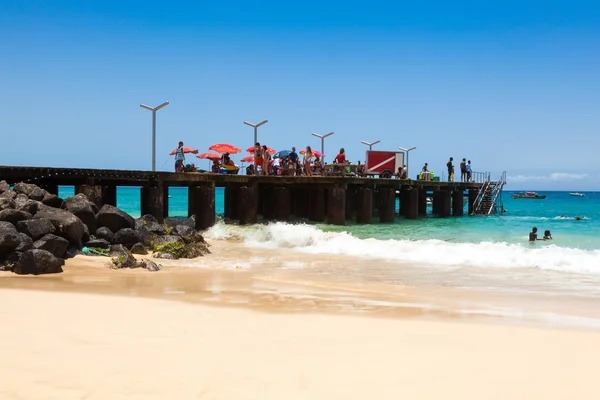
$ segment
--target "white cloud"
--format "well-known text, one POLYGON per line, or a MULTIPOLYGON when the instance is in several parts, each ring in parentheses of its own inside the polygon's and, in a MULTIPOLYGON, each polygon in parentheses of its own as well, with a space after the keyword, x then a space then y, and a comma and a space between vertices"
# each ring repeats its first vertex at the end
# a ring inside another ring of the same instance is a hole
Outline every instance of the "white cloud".
POLYGON ((520 182, 543 181, 551 181, 555 182, 564 181, 583 180, 589 176, 586 174, 566 173, 562 172, 557 172, 547 175, 523 175, 507 176, 507 182, 512 182, 516 183, 520 182))

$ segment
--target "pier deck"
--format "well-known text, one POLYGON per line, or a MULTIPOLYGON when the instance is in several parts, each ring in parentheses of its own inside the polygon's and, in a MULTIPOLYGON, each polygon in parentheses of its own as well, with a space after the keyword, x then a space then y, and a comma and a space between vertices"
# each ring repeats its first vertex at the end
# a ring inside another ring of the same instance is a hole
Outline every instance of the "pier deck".
POLYGON ((464 205, 466 196, 470 215, 473 202, 481 186, 475 182, 447 182, 331 176, 256 176, 201 173, 179 173, 124 170, 7 166, 0 166, 0 180, 5 180, 10 184, 21 182, 36 184, 57 195, 59 185, 73 185, 77 193, 83 193, 100 207, 105 204, 116 205, 116 186, 140 186, 141 214, 152 213, 160 222, 167 216, 168 204, 168 187, 189 187, 188 209, 190 215, 195 215, 197 229, 205 229, 215 223, 215 187, 225 187, 225 218, 236 220, 241 224, 255 223, 260 215, 263 220, 287 221, 291 218, 307 218, 313 221, 340 224, 355 218, 357 223, 372 223, 374 216, 379 215, 379 222, 393 222, 396 214, 396 197, 400 198, 400 214, 409 219, 415 219, 427 213, 427 196, 433 199, 433 214, 440 217, 464 215, 464 205))

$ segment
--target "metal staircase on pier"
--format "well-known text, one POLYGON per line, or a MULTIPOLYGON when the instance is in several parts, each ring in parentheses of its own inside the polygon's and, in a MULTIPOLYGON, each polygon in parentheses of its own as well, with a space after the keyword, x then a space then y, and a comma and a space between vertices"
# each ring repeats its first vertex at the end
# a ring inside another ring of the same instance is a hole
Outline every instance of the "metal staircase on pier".
POLYGON ((499 175, 498 179, 492 181, 492 173, 487 171, 486 176, 475 200, 473 206, 473 211, 472 215, 488 215, 502 213, 503 209, 502 193, 503 187, 506 183, 506 172, 502 171, 499 175))

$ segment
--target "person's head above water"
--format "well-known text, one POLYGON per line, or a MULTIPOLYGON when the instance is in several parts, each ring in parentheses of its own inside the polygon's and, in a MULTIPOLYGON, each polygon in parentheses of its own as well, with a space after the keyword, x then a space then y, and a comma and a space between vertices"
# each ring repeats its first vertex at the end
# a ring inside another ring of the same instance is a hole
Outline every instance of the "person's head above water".
POLYGON ((537 227, 533 227, 532 230, 532 232, 535 232, 533 233, 537 232, 537 227))

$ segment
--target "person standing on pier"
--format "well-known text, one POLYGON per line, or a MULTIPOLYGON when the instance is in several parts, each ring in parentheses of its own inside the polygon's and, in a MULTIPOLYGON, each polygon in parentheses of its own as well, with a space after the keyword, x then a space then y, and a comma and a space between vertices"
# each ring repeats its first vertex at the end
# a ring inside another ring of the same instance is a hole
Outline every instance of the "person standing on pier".
POLYGON ((262 150, 261 146, 259 142, 256 142, 254 150, 254 172, 255 176, 260 174, 259 165, 262 170, 263 165, 262 150))
POLYGON ((306 175, 310 176, 314 176, 313 175, 311 167, 311 159, 313 158, 313 154, 312 150, 310 146, 306 146, 306 148, 304 156, 304 167, 306 175))
POLYGON ((466 158, 463 158, 461 163, 460 164, 461 178, 461 182, 466 182, 467 180, 467 175, 466 162, 466 158))
POLYGON ((454 178, 454 170, 453 157, 450 157, 448 163, 445 165, 447 165, 448 173, 448 182, 453 182, 454 178))
POLYGON ((175 172, 182 172, 184 167, 184 162, 185 158, 184 154, 183 143, 184 142, 180 141, 176 150, 175 159, 175 172))
POLYGON ((291 173, 292 177, 297 171, 296 172, 297 169, 299 157, 296 151, 296 147, 292 147, 292 150, 290 154, 289 153, 289 158, 293 166, 293 168, 291 173))
POLYGON ((467 182, 471 182, 472 174, 472 169, 471 162, 469 159, 468 162, 466 166, 467 176, 467 182))

